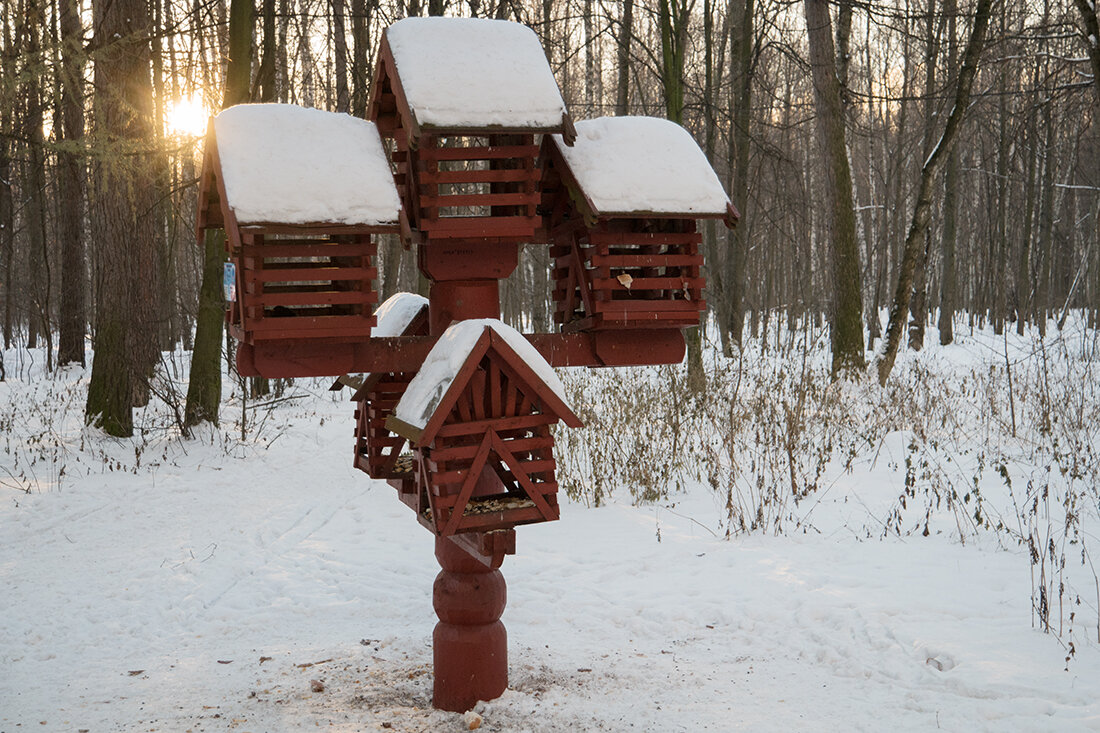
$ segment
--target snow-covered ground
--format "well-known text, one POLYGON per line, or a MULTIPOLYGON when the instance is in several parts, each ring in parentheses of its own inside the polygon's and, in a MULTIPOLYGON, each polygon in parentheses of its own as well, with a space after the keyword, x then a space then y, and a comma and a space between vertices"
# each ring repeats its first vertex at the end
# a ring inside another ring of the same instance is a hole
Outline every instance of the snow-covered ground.
MULTIPOLYGON (((432 539, 386 486, 352 469, 352 407, 319 382, 295 384, 287 399, 250 413, 247 436, 241 440, 237 398, 227 405, 222 426, 181 441, 162 406, 141 413, 145 436, 118 441, 80 425, 87 373, 75 368, 49 377, 8 351, 9 380, 0 389, 0 731, 132 731, 465 730, 463 716, 431 710, 432 539)), ((1066 595, 1061 637, 1035 629, 1030 595, 1033 569, 1026 548, 996 532, 953 533, 950 509, 928 535, 911 531, 868 537, 867 529, 904 493, 908 439, 899 433, 886 436, 843 469, 832 465, 811 501, 803 501, 783 533, 725 534, 727 494, 696 483, 658 503, 632 506, 629 491, 619 490, 597 508, 564 500, 561 521, 519 529, 518 554, 505 562, 511 686, 501 699, 478 705, 483 730, 833 731, 838 730, 1100 730, 1100 666, 1095 599, 1078 574, 1076 600, 1066 595)), ((953 379, 954 370, 994 368, 996 339, 971 344, 904 356, 899 379, 926 371, 953 379)), ((1084 532, 1096 542, 1097 486, 1090 486, 1084 532)), ((977 441, 981 422, 963 419, 962 432, 977 441)))

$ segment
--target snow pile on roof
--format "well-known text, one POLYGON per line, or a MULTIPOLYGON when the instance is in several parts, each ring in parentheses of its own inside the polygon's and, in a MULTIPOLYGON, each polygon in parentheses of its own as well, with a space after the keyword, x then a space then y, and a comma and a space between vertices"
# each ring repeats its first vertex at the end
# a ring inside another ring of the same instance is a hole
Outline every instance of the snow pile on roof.
POLYGON ((518 23, 485 19, 432 17, 403 19, 389 26, 386 34, 406 99, 418 123, 424 126, 451 127, 560 128, 566 107, 537 36, 531 29, 518 23))
POLYGON ((419 429, 424 429, 447 392, 477 341, 487 327, 491 327, 542 380, 564 404, 568 405, 564 387, 554 370, 522 334, 497 319, 469 319, 452 324, 442 335, 407 388, 393 413, 396 418, 419 429))
POLYGON ((567 146, 560 135, 554 135, 553 139, 579 185, 600 214, 658 213, 673 214, 725 214, 729 200, 719 180, 699 146, 684 128, 668 120, 648 117, 606 117, 576 122, 577 137, 574 147, 567 146))
POLYGON ((290 105, 258 104, 234 106, 221 112, 213 123, 228 202, 240 224, 265 222, 288 224, 325 223, 371 225, 395 224, 399 219, 400 201, 375 123, 340 114, 290 105))
POLYGON ((390 297, 375 311, 376 323, 371 332, 372 338, 401 336, 422 309, 428 307, 428 299, 415 293, 399 292, 390 297))

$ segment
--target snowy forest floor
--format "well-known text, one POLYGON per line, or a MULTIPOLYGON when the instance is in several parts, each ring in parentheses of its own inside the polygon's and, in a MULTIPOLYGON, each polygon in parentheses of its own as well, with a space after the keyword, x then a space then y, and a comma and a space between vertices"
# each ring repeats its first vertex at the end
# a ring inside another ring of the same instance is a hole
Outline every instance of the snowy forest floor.
MULTIPOLYGON (((1068 731, 1100 729, 1100 656, 1097 588, 1089 551, 1098 542, 1097 334, 1071 325, 1046 340, 966 333, 957 345, 904 355, 889 389, 863 384, 785 392, 792 385, 822 384, 822 339, 803 350, 748 356, 737 369, 747 416, 728 415, 729 433, 699 431, 709 412, 690 410, 677 458, 661 434, 638 429, 648 453, 561 438, 560 459, 575 500, 562 496, 562 520, 518 530, 518 554, 505 562, 511 686, 502 698, 477 706, 487 731, 630 730, 693 731, 975 730, 1068 731), (618 461, 648 460, 668 484, 640 492, 618 461), (1042 632, 1036 608, 1043 601, 1053 633, 1042 632), (782 462, 767 448, 778 423, 782 462), (741 438, 743 453, 710 451, 741 438), (766 401, 785 406, 778 418, 766 412, 766 401), (778 498, 793 484, 800 500, 778 498), (768 381, 784 369, 794 380, 768 381)), ((40 353, 6 352, 9 379, 0 390, 0 731, 428 731, 465 729, 463 717, 431 709, 432 540, 386 485, 352 469, 352 405, 321 381, 300 381, 282 398, 251 413, 242 439, 239 391, 227 378, 223 424, 183 441, 161 399, 139 413, 142 435, 118 441, 81 425, 88 372, 77 368, 44 375, 40 353)), ((596 396, 627 389, 644 406, 642 385, 677 379, 675 369, 637 375, 576 373, 569 383, 589 422, 631 412, 596 396)), ((160 376, 163 395, 187 373, 181 366, 160 376)), ((733 381, 716 365, 715 384, 733 381)))

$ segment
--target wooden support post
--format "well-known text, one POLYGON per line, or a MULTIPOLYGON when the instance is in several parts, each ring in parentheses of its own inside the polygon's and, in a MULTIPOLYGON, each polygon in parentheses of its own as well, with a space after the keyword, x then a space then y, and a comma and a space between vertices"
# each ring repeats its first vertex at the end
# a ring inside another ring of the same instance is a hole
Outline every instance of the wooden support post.
POLYGON ((469 710, 480 700, 492 700, 502 695, 508 683, 507 633, 500 619, 506 604, 506 587, 503 575, 469 554, 448 538, 437 536, 435 554, 441 568, 433 587, 433 605, 439 620, 433 632, 434 677, 433 707, 459 713, 469 710))

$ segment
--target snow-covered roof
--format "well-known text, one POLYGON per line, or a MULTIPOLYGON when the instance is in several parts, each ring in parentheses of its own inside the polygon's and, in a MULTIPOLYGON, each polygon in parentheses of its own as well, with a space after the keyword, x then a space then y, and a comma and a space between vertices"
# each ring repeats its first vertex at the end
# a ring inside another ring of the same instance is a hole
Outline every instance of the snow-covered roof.
POLYGON ((576 122, 577 139, 572 147, 567 146, 560 135, 554 135, 553 140, 581 189, 601 215, 645 213, 716 215, 725 214, 730 201, 704 153, 685 129, 669 120, 647 117, 604 117, 576 122))
POLYGON ((401 336, 423 308, 427 307, 429 303, 428 299, 418 294, 405 292, 399 292, 390 297, 379 306, 375 312, 376 324, 372 329, 371 336, 375 338, 401 336))
POLYGON ((519 23, 498 20, 444 17, 417 18, 403 19, 389 26, 386 35, 406 99, 419 125, 458 128, 502 127, 507 128, 560 129, 566 107, 537 35, 529 28, 519 23))
POLYGON ((282 104, 237 105, 219 113, 213 123, 228 205, 234 212, 238 223, 389 225, 399 221, 400 201, 375 123, 342 114, 282 104))
POLYGON ((511 348, 554 393, 563 404, 568 405, 563 385, 551 366, 522 334, 497 319, 469 319, 452 324, 438 340, 395 408, 394 415, 397 419, 415 428, 423 430, 448 391, 477 341, 488 327, 501 336, 511 348))

